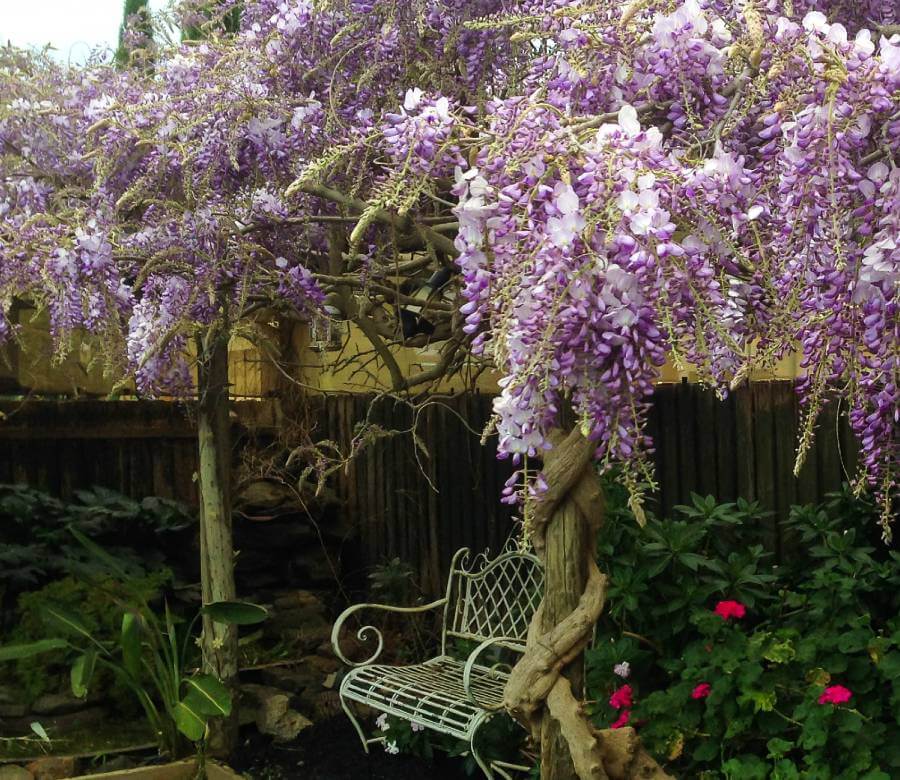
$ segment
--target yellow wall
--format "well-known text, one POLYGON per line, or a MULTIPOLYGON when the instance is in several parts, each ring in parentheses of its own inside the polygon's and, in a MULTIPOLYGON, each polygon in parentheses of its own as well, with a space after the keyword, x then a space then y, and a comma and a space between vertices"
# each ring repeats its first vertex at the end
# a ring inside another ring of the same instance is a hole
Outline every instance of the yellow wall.
MULTIPOLYGON (((373 392, 390 388, 389 375, 380 360, 369 361, 363 370, 361 363, 371 357, 371 347, 361 332, 352 324, 341 333, 342 349, 316 347, 311 342, 310 329, 303 325, 284 325, 261 323, 253 342, 246 336, 236 336, 231 343, 229 376, 234 396, 241 398, 264 397, 275 390, 279 380, 279 371, 257 345, 261 334, 268 345, 267 352, 279 349, 278 343, 289 342, 294 358, 289 358, 287 369, 294 378, 309 389, 325 392, 373 392)), ((47 317, 28 309, 19 311, 23 349, 6 349, 0 356, 0 378, 14 378, 20 386, 38 393, 82 395, 86 394, 101 395, 108 393, 112 385, 89 342, 76 339, 68 356, 60 363, 54 362, 47 317)), ((392 352, 405 376, 427 369, 438 361, 440 344, 418 348, 392 348, 392 352)), ((793 355, 779 363, 774 371, 754 373, 752 379, 790 379, 799 375, 798 357, 793 355)), ((462 376, 455 376, 433 388, 439 392, 460 391, 473 386, 474 364, 467 367, 462 376)), ((474 381, 474 387, 484 392, 497 392, 497 374, 485 370, 474 381)), ((694 371, 679 372, 670 363, 663 367, 661 382, 676 382, 685 377, 690 381, 697 379, 694 371)))

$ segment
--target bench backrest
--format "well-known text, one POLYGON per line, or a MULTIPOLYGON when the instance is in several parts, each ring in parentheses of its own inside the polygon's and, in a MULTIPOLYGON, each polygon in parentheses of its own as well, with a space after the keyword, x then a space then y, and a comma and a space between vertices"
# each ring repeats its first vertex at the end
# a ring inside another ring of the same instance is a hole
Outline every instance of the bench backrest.
POLYGON ((471 640, 480 642, 492 638, 504 637, 524 641, 527 636, 528 627, 543 595, 543 569, 539 559, 532 554, 516 551, 505 552, 490 560, 485 553, 470 559, 470 550, 464 547, 454 555, 448 580, 442 649, 445 654, 447 637, 471 640))

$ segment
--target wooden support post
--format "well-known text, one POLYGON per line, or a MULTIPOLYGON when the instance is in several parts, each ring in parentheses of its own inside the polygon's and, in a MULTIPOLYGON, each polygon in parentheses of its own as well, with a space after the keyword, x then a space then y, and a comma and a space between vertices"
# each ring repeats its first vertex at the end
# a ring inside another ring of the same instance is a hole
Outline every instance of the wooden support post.
MULTIPOLYGON (((230 498, 230 473, 231 467, 228 374, 228 331, 210 332, 198 342, 200 395, 198 407, 201 571, 202 603, 234 600, 236 596, 230 498)), ((238 648, 236 627, 214 622, 204 615, 202 641, 203 663, 205 670, 219 678, 236 697, 238 648)), ((233 707, 231 718, 213 720, 210 724, 209 750, 213 756, 227 756, 237 744, 237 707, 233 707)))

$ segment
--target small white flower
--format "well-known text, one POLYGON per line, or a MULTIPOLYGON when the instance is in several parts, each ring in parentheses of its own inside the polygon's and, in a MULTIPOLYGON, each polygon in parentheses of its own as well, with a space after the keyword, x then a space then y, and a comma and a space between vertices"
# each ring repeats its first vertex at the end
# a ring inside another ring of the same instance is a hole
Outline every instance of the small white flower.
POLYGON ((395 740, 390 742, 386 742, 384 748, 386 753, 393 755, 397 755, 399 752, 399 748, 395 740))
POLYGON ((762 206, 758 205, 754 205, 749 208, 747 212, 747 219, 750 221, 754 221, 760 216, 761 216, 764 210, 762 206))
POLYGON ((412 111, 418 108, 424 94, 420 88, 412 88, 407 90, 404 100, 404 109, 407 111, 412 111))
POLYGON ((424 730, 424 726, 421 725, 413 722, 413 723, 409 724, 411 725, 411 730, 414 732, 420 732, 424 730))
POLYGON ((628 678, 630 675, 630 666, 629 662, 625 661, 614 666, 613 670, 616 675, 622 678, 628 678))
POLYGON ((389 730, 389 725, 387 721, 387 714, 383 713, 375 720, 376 724, 380 730, 385 731, 389 730))
POLYGON ((626 104, 620 108, 618 115, 618 123, 624 133, 629 136, 635 136, 639 134, 641 129, 636 110, 633 106, 626 104))

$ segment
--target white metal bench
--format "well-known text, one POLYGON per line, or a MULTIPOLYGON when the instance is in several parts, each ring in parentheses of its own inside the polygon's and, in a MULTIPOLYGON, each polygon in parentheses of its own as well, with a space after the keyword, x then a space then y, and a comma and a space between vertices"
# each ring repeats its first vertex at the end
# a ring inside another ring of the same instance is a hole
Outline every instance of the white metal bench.
POLYGON ((532 554, 511 550, 491 560, 481 553, 470 562, 470 551, 463 547, 453 558, 444 598, 415 608, 373 604, 357 604, 346 609, 335 622, 332 633, 332 645, 337 656, 352 668, 343 679, 340 688, 341 704, 357 731, 367 753, 370 744, 381 739, 366 737, 359 720, 350 707, 350 702, 357 702, 432 730, 468 741, 474 759, 488 778, 494 777, 493 768, 478 752, 475 740, 479 728, 502 707, 503 691, 509 672, 478 662, 487 649, 498 646, 520 652, 524 649, 529 623, 542 598, 543 572, 539 559, 532 554), (400 613, 416 613, 443 607, 440 655, 423 663, 401 666, 374 664, 383 649, 383 636, 375 626, 365 625, 356 633, 360 640, 376 639, 375 652, 363 662, 350 661, 341 651, 339 640, 342 627, 350 616, 362 610, 371 609, 400 613), (465 660, 452 656, 447 640, 468 640, 480 643, 465 660))

